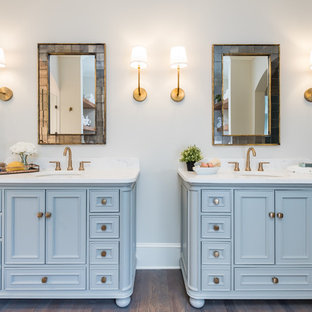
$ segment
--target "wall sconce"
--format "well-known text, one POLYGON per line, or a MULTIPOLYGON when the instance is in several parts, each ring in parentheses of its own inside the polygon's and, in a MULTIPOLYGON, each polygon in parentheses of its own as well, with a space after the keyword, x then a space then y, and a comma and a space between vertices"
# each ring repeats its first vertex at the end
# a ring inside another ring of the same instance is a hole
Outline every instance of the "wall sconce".
POLYGON ((170 65, 171 63, 171 68, 177 69, 177 88, 173 89, 171 93, 171 97, 173 101, 179 102, 183 100, 185 96, 185 94, 184 90, 180 88, 180 69, 183 68, 187 67, 187 60, 186 51, 184 47, 182 46, 179 46, 171 48, 170 58, 171 60, 170 65))
MULTIPOLYGON (((13 95, 13 94, 12 90, 6 87, 1 87, 0 90, 0 100, 7 101, 11 99, 13 95)), ((0 68, 2 68, 6 67, 5 56, 4 52, 2 48, 0 48, 0 68)))
POLYGON ((130 66, 138 70, 138 88, 136 88, 133 92, 133 98, 137 101, 141 102, 145 100, 147 96, 147 93, 145 89, 140 87, 140 75, 141 69, 145 69, 147 66, 147 53, 146 48, 141 46, 137 46, 132 49, 132 52, 130 66))
MULTIPOLYGON (((309 88, 309 89, 305 91, 304 96, 307 101, 312 102, 312 88, 309 88)), ((310 53, 310 68, 312 71, 312 50, 310 53)))

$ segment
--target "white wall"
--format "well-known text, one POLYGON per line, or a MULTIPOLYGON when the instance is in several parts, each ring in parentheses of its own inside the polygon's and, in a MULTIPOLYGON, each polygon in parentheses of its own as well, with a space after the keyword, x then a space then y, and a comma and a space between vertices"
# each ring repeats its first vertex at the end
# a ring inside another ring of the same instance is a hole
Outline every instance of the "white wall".
MULTIPOLYGON (((1 1, 1 11, 5 12, 0 18, 0 44, 7 52, 7 68, 0 71, 0 85, 6 85, 14 90, 14 98, 9 102, 0 102, 0 159, 6 158, 10 145, 20 140, 37 142, 37 42, 107 42, 107 146, 73 146, 74 160, 87 159, 89 155, 108 156, 137 156, 141 162, 141 175, 138 187, 138 240, 142 247, 138 252, 139 256, 146 257, 152 253, 147 251, 154 248, 158 256, 164 249, 162 266, 178 265, 171 255, 172 250, 176 251, 180 237, 180 222, 178 180, 176 172, 178 153, 189 144, 196 144, 201 147, 204 153, 210 156, 240 158, 245 156, 246 147, 211 147, 211 44, 216 43, 281 43, 281 147, 256 147, 258 158, 299 158, 312 156, 312 145, 299 139, 311 137, 312 129, 312 105, 304 101, 303 92, 312 85, 312 72, 308 69, 309 51, 312 47, 310 12, 312 8, 312 0, 294 1, 290 0, 262 1, 239 0, 233 1, 191 0, 89 0, 88 5, 83 0, 25 0, 1 1), (148 92, 148 99, 141 104, 132 100, 132 92, 136 85, 136 72, 129 67, 131 48, 134 44, 147 46, 149 66, 142 74, 142 85, 148 92), (185 45, 190 65, 182 71, 181 84, 187 95, 181 104, 170 101, 170 92, 176 85, 176 72, 169 67, 170 46, 185 45)), ((39 155, 55 159, 62 158, 63 146, 40 146, 39 155)))

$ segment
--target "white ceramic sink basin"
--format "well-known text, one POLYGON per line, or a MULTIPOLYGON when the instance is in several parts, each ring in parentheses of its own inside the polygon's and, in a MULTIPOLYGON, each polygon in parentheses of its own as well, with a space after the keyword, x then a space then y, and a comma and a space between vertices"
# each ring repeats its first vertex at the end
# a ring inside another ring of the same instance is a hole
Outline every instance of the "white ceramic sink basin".
POLYGON ((274 172, 266 171, 268 172, 262 171, 243 171, 238 173, 239 176, 248 177, 282 177, 286 175, 280 172, 274 172))
POLYGON ((81 176, 82 174, 82 172, 80 171, 45 171, 41 172, 40 171, 37 175, 36 173, 36 177, 70 177, 81 176))

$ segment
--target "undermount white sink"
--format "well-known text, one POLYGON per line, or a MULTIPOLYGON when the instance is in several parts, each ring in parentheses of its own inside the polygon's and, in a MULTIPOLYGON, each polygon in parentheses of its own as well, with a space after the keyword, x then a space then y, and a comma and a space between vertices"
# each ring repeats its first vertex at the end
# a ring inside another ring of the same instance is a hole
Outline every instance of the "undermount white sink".
POLYGON ((280 172, 276 172, 254 171, 245 171, 237 173, 238 176, 249 177, 282 177, 286 175, 280 172))
POLYGON ((40 173, 36 174, 36 177, 71 177, 80 176, 82 175, 82 171, 42 171, 44 172, 38 172, 40 173))

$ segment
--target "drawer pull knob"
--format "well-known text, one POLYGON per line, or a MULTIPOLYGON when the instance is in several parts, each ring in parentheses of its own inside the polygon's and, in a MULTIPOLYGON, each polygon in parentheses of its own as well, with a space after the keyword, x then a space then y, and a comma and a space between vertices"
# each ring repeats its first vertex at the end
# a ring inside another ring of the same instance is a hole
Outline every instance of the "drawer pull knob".
POLYGON ((102 225, 101 228, 102 231, 106 231, 107 230, 107 226, 106 225, 102 225))
POLYGON ((219 205, 220 201, 218 198, 214 198, 213 201, 213 202, 215 205, 219 205))
POLYGON ((279 219, 283 219, 284 216, 283 213, 277 213, 277 216, 279 219))
POLYGON ((214 255, 215 258, 218 258, 220 255, 219 251, 214 251, 213 255, 214 255))
POLYGON ((47 212, 45 215, 46 218, 50 218, 52 216, 51 212, 47 212))
POLYGON ((101 279, 101 283, 105 284, 107 280, 107 279, 104 275, 101 279))
POLYGON ((38 218, 42 218, 44 214, 42 213, 44 212, 38 212, 37 215, 38 218))
POLYGON ((214 231, 219 231, 220 228, 219 225, 214 225, 213 227, 214 231))
POLYGON ((107 204, 107 200, 106 199, 102 199, 102 202, 101 200, 102 205, 106 205, 107 204))
POLYGON ((220 281, 218 277, 214 277, 213 281, 214 283, 215 284, 219 284, 220 281))
POLYGON ((102 257, 106 257, 107 254, 106 251, 102 251, 101 254, 102 257))
POLYGON ((273 277, 272 280, 273 284, 278 284, 279 283, 279 279, 277 277, 273 277))
POLYGON ((273 219, 274 217, 275 219, 275 213, 274 212, 270 212, 269 215, 269 217, 273 219))
POLYGON ((41 281, 43 284, 47 283, 48 279, 48 277, 42 277, 41 281))

